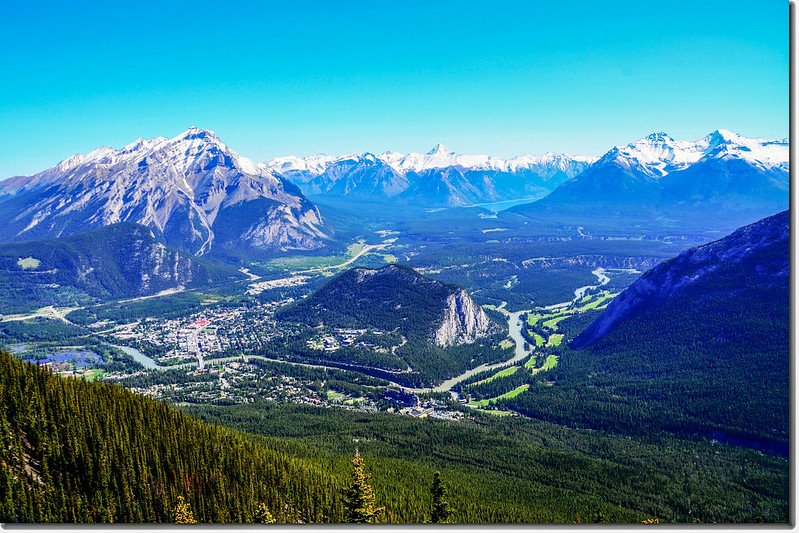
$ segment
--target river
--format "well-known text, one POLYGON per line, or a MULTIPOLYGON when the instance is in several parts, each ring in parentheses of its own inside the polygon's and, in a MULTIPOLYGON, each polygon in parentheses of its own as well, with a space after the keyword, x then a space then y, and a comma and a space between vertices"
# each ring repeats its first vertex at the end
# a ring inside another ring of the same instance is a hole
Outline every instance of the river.
POLYGON ((140 364, 146 369, 151 370, 155 369, 160 370, 165 370, 171 368, 176 368, 178 367, 166 367, 158 365, 153 359, 147 356, 135 348, 127 346, 108 344, 107 345, 120 350, 140 364))
MULTIPOLYGON (((432 388, 410 388, 394 381, 387 376, 388 372, 377 369, 367 369, 382 374, 378 376, 407 391, 416 393, 429 392, 444 392, 449 391, 457 384, 481 372, 496 370, 521 362, 532 353, 532 348, 525 350, 526 342, 522 335, 522 330, 524 326, 523 318, 530 310, 511 312, 506 310, 507 301, 503 303, 495 309, 508 318, 509 335, 515 344, 514 355, 509 359, 496 363, 479 365, 447 380, 432 388)), ((109 345, 119 349, 141 364, 147 370, 166 370, 198 366, 198 363, 185 363, 176 365, 160 366, 155 361, 138 350, 132 347, 117 345, 109 345)), ((317 364, 294 362, 254 355, 246 355, 244 359, 257 359, 269 362, 289 364, 299 366, 314 368, 362 371, 366 370, 355 365, 339 364, 317 364)), ((578 288, 575 292, 575 300, 583 297, 587 290, 607 284, 610 279, 603 268, 597 268, 592 272, 597 278, 597 284, 578 288)), ((235 356, 213 359, 205 359, 205 365, 242 360, 242 356, 235 356)), ((565 306, 572 302, 563 302, 555 306, 565 306)))

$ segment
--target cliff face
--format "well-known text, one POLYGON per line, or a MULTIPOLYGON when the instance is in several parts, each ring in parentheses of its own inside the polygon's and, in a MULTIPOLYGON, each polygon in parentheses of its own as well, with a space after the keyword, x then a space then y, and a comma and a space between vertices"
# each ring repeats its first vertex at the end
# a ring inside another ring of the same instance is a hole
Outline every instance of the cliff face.
POLYGON ((443 321, 435 332, 434 339, 435 344, 442 347, 459 344, 467 344, 490 334, 492 330, 492 323, 482 308, 474 302, 465 290, 461 289, 457 292, 448 296, 443 321))

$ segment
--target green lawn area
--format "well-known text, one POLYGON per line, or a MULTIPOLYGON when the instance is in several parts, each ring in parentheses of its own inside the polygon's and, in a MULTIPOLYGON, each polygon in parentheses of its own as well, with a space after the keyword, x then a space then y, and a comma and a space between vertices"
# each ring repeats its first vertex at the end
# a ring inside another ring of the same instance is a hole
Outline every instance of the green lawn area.
POLYGON ((554 355, 549 355, 546 360, 544 364, 541 368, 541 371, 546 371, 551 369, 558 365, 558 356, 554 355))
POLYGON ((557 331, 558 323, 563 320, 570 316, 570 314, 562 314, 550 319, 545 321, 543 324, 544 327, 549 329, 553 331, 557 331))
POLYGON ((499 378, 509 376, 513 374, 519 370, 520 366, 513 366, 508 368, 499 371, 493 375, 483 380, 476 382, 475 384, 487 383, 499 378))
POLYGON ((359 242, 352 244, 347 247, 347 254, 349 257, 353 257, 362 251, 365 246, 365 241, 359 241, 359 242))
POLYGON ((337 401, 346 396, 342 393, 332 390, 327 390, 326 393, 327 399, 330 401, 337 401))
POLYGON ((477 401, 473 401, 469 402, 469 405, 477 407, 485 407, 499 400, 506 399, 510 399, 514 398, 529 388, 530 384, 524 384, 506 393, 496 397, 495 398, 485 399, 477 401))
POLYGON ((541 347, 545 344, 545 340, 542 336, 537 333, 530 331, 527 332, 534 338, 536 347, 541 347))
POLYGON ((547 344, 547 346, 551 347, 555 347, 560 346, 564 337, 564 334, 560 333, 553 333, 549 338, 547 344))
MULTIPOLYGON (((106 372, 101 369, 89 369, 82 375, 76 377, 89 381, 96 381, 101 379, 106 372)), ((67 371, 59 374, 69 377, 75 376, 71 371, 67 371)))
POLYGON ((527 369, 531 369, 533 368, 536 361, 535 353, 528 358, 528 359, 524 366, 527 369))
POLYGON ((579 302, 582 304, 579 308, 579 311, 585 311, 589 310, 596 309, 601 305, 607 303, 611 299, 615 297, 619 293, 611 293, 608 291, 603 291, 602 293, 589 297, 590 301, 583 304, 584 299, 579 302))
POLYGON ((351 398, 343 401, 344 404, 353 406, 362 404, 365 399, 366 398, 360 397, 356 398, 351 398))
POLYGON ((530 326, 535 326, 543 317, 544 319, 544 315, 537 313, 529 313, 527 316, 527 324, 530 326))
POLYGON ((510 348, 514 346, 514 342, 510 339, 504 339, 504 340, 500 342, 499 347, 502 349, 506 349, 510 348))
POLYGON ((383 259, 386 263, 391 264, 393 264, 398 262, 398 260, 396 256, 392 254, 385 254, 383 255, 383 259))

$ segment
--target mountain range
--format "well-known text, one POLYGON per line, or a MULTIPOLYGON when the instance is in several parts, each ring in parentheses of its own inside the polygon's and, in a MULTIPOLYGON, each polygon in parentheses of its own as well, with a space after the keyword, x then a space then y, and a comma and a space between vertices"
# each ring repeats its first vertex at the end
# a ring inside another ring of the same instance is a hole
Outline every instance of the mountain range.
POLYGON ((153 230, 137 224, 123 222, 60 238, 0 244, 0 307, 6 312, 29 310, 49 305, 82 305, 97 300, 137 297, 150 295, 167 289, 203 287, 238 279, 244 277, 234 267, 196 257, 168 247, 157 240, 153 230))
POLYGON ((678 141, 663 133, 655 133, 625 146, 614 147, 579 175, 564 183, 543 199, 511 208, 509 213, 535 217, 547 216, 565 219, 600 215, 604 217, 672 216, 678 219, 686 215, 709 215, 721 218, 729 216, 738 221, 740 213, 750 221, 786 209, 788 204, 789 170, 789 146, 787 140, 775 140, 748 138, 726 130, 718 130, 697 141, 678 141))
POLYGON ((103 146, 87 154, 70 157, 52 168, 30 176, 13 177, 0 183, 0 240, 27 240, 67 235, 120 222, 133 222, 152 228, 166 244, 199 255, 221 248, 242 248, 265 252, 279 250, 319 248, 328 237, 319 210, 290 182, 230 150, 213 132, 193 127, 173 138, 140 139, 118 150, 103 146))
POLYGON ((319 155, 303 158, 291 156, 274 159, 265 165, 268 169, 281 174, 297 183, 306 194, 313 196, 340 197, 356 200, 390 201, 440 206, 466 206, 478 203, 541 197, 587 168, 594 158, 548 153, 542 156, 525 155, 506 160, 495 156, 458 154, 442 144, 438 144, 426 154, 387 152, 377 155, 370 153, 352 153, 337 157, 319 155))
POLYGON ((49 169, 30 176, 19 176, 0 181, 0 242, 45 239, 72 234, 124 221, 148 226, 166 245, 192 254, 225 257, 272 255, 290 250, 313 250, 328 246, 335 231, 310 199, 340 199, 424 206, 467 206, 488 202, 540 198, 505 211, 506 215, 582 222, 591 217, 682 220, 709 216, 737 226, 787 208, 789 173, 788 141, 749 138, 720 129, 697 141, 678 141, 663 133, 655 133, 627 145, 615 147, 598 159, 549 153, 542 156, 521 156, 506 160, 492 156, 458 154, 440 144, 426 154, 393 152, 349 154, 342 156, 282 157, 258 164, 230 150, 213 132, 193 127, 173 138, 140 139, 120 149, 102 147, 84 155, 75 155, 49 169))

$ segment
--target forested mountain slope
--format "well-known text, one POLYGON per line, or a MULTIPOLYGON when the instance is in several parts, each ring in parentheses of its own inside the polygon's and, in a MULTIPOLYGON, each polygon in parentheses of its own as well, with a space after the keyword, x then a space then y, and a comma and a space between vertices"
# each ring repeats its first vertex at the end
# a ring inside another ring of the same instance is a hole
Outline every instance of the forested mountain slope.
POLYGON ((789 435, 789 217, 787 211, 740 229, 724 239, 690 250, 650 270, 614 300, 600 317, 574 341, 579 350, 565 352, 554 373, 555 385, 533 389, 512 402, 514 408, 531 416, 575 425, 644 435, 665 431, 732 442, 767 451, 786 454, 789 435))
POLYGON ((434 470, 440 470, 449 488, 453 522, 482 523, 571 523, 576 520, 636 523, 653 516, 668 521, 787 521, 787 471, 780 461, 744 450, 668 440, 655 444, 517 419, 496 419, 488 415, 460 423, 330 409, 263 403, 232 406, 195 405, 188 410, 207 419, 268 437, 251 436, 188 416, 165 404, 131 393, 118 386, 59 377, 0 351, 0 522, 172 522, 181 495, 199 522, 252 522, 259 504, 266 504, 278 522, 337 522, 343 520, 342 491, 350 477, 349 461, 357 444, 373 476, 378 505, 386 507, 378 521, 416 523, 430 519, 429 483, 434 470), (688 490, 693 504, 684 501, 688 490))
POLYGON ((203 287, 244 277, 235 268, 192 256, 166 246, 158 241, 150 228, 130 223, 119 223, 61 238, 0 244, 0 312, 9 312, 48 305, 65 306, 87 303, 96 299, 119 298, 144 296, 179 287, 203 287))
POLYGON ((335 502, 338 489, 330 477, 301 462, 270 450, 255 440, 234 431, 200 422, 161 402, 138 396, 116 385, 94 383, 58 377, 43 368, 27 364, 4 352, 0 352, 0 513, 0 522, 172 522, 179 495, 184 497, 200 522, 253 522, 259 503, 265 503, 280 521, 340 521, 341 511, 335 502))

